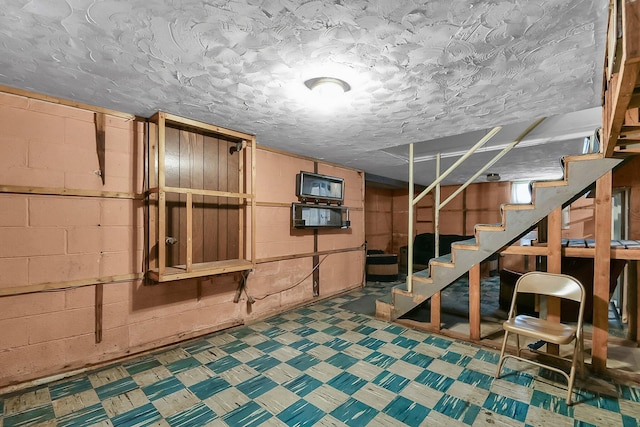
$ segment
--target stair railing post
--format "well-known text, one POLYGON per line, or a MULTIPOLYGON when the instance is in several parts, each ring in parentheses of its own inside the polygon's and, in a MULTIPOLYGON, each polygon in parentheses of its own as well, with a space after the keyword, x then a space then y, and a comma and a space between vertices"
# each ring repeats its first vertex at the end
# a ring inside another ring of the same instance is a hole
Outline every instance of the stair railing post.
POLYGON ((435 242, 434 252, 435 258, 439 257, 439 224, 440 202, 440 197, 441 184, 439 180, 440 175, 441 163, 441 153, 437 153, 436 158, 436 181, 438 182, 435 188, 434 215, 434 230, 435 242))
POLYGON ((412 292, 413 257, 413 238, 414 226, 413 224, 414 214, 414 146, 412 142, 409 147, 409 177, 408 216, 408 241, 407 264, 407 275, 406 280, 408 293, 412 292))

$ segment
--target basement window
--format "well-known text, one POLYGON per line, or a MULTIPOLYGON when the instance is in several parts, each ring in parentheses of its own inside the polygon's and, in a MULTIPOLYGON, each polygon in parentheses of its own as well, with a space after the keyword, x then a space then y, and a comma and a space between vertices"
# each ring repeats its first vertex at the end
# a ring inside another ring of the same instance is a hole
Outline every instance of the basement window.
POLYGON ((519 181, 515 182, 512 182, 511 191, 511 202, 517 204, 527 204, 531 203, 531 188, 530 190, 531 181, 519 181))

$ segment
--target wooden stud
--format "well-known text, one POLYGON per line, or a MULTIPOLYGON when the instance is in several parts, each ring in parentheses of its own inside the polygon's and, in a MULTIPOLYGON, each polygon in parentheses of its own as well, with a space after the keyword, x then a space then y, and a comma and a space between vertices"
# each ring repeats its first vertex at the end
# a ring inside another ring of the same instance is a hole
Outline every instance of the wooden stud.
POLYGON ((608 335, 608 305, 609 301, 610 257, 611 253, 610 249, 611 227, 612 209, 611 204, 612 172, 610 171, 596 181, 595 220, 597 225, 595 233, 594 285, 593 306, 592 366, 596 372, 602 373, 606 371, 608 335))
MULTIPOLYGON (((238 248, 238 257, 242 259, 246 259, 248 255, 244 252, 246 247, 244 229, 245 231, 246 200, 241 200, 239 204, 238 215, 238 227, 239 231, 238 248)), ((241 192, 246 193, 245 172, 245 157, 247 156, 246 141, 243 141, 243 149, 238 153, 239 157, 238 172, 238 191, 241 192)))
POLYGON ((97 284, 94 289, 95 295, 95 343, 102 343, 103 321, 103 284, 97 284))
POLYGON ((157 114, 158 136, 158 230, 157 234, 158 238, 158 273, 161 278, 164 275, 166 270, 166 206, 165 181, 165 152, 166 144, 165 114, 161 112, 157 114))
POLYGON ((437 291, 431 298, 430 309, 430 321, 431 329, 436 332, 440 331, 441 327, 441 291, 437 291))
POLYGON ((186 231, 187 235, 186 238, 187 242, 186 251, 186 268, 187 272, 192 272, 193 256, 193 195, 189 192, 186 196, 186 231))
POLYGON ((251 137, 251 192, 252 196, 251 203, 251 262, 255 265, 256 237, 256 165, 257 161, 256 156, 256 145, 257 145, 255 137, 251 137))
MULTIPOLYGON (((547 227, 547 244, 548 248, 547 261, 547 272, 554 273, 561 273, 562 255, 561 245, 562 217, 562 207, 558 207, 551 212, 548 216, 547 227)), ((561 300, 557 298, 546 297, 547 320, 556 322, 560 322, 561 312, 561 300)), ((549 354, 559 355, 559 346, 554 344, 547 344, 547 350, 549 354)))
POLYGON ((60 282, 54 282, 39 284, 13 287, 0 289, 0 297, 19 295, 47 291, 51 291, 69 289, 87 286, 91 286, 102 283, 107 283, 126 282, 141 279, 145 276, 141 273, 135 273, 123 275, 111 276, 60 282))
POLYGON ((638 263, 635 259, 629 262, 628 271, 627 309, 628 311, 628 334, 627 338, 632 341, 637 341, 640 334, 640 326, 638 320, 638 309, 640 306, 640 295, 638 292, 638 282, 639 276, 638 263))
POLYGON ((475 341, 479 341, 481 336, 481 324, 480 320, 481 308, 481 293, 480 289, 481 279, 481 266, 479 262, 478 264, 473 265, 469 271, 469 338, 475 341))
POLYGON ((0 193, 26 194, 41 195, 54 195, 78 197, 86 197, 109 198, 143 200, 145 195, 125 192, 115 192, 92 190, 46 187, 15 186, 14 185, 0 185, 0 193))
POLYGON ((105 184, 106 173, 105 171, 106 161, 105 163, 106 140, 106 115, 101 112, 94 113, 95 119, 96 141, 96 149, 98 160, 99 170, 101 179, 104 186, 105 184))

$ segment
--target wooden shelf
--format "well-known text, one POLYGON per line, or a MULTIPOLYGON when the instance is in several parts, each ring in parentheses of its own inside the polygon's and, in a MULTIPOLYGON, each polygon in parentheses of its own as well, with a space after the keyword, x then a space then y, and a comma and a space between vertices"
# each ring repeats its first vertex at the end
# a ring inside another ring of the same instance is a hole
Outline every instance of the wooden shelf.
POLYGON ((192 270, 188 272, 185 265, 172 266, 172 267, 167 266, 164 274, 160 276, 157 268, 150 270, 148 274, 150 278, 157 282, 165 282, 200 277, 250 270, 254 267, 251 261, 240 259, 227 260, 192 264, 192 270))
POLYGON ((252 270, 255 258, 256 187, 255 176, 256 143, 255 136, 158 111, 150 120, 156 127, 149 126, 150 140, 156 141, 149 153, 149 188, 146 193, 147 198, 154 201, 148 225, 150 231, 148 251, 156 250, 155 266, 147 266, 147 277, 157 282, 165 282, 252 270), (191 151, 196 146, 200 147, 200 157, 188 159, 181 163, 181 150, 175 151, 183 143, 188 144, 191 151), (167 157, 179 160, 180 170, 165 167, 167 157), (180 246, 169 250, 168 236, 183 242, 180 246), (211 232, 203 233, 206 219, 209 229, 219 229, 214 242, 211 232), (206 202, 207 197, 233 199, 228 201, 215 200, 206 202), (167 143, 175 150, 167 152, 167 143), (212 214, 205 218, 205 209, 212 214), (228 160, 235 152, 234 161, 228 160), (207 152, 208 163, 203 160, 207 152), (218 162, 226 166, 217 168, 218 162))

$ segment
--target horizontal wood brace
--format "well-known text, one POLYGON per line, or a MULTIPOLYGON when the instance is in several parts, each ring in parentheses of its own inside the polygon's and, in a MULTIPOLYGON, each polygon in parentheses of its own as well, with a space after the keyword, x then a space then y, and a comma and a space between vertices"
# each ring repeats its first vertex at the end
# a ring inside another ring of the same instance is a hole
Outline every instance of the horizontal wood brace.
POLYGON ((260 264, 288 260, 318 256, 341 253, 356 251, 364 251, 364 246, 355 247, 338 249, 305 253, 301 254, 295 254, 287 255, 265 258, 257 259, 255 264, 260 264))
POLYGON ((69 196, 84 197, 114 198, 127 199, 133 199, 140 200, 144 199, 144 194, 131 193, 125 192, 115 192, 95 190, 73 189, 64 188, 44 187, 17 186, 11 185, 2 185, 0 188, 0 193, 28 194, 39 195, 69 196))
POLYGON ((134 273, 132 274, 108 276, 96 278, 84 279, 69 281, 50 283, 36 284, 0 289, 0 297, 12 296, 17 295, 40 292, 47 291, 58 291, 93 285, 126 282, 142 279, 145 275, 142 273, 134 273))

